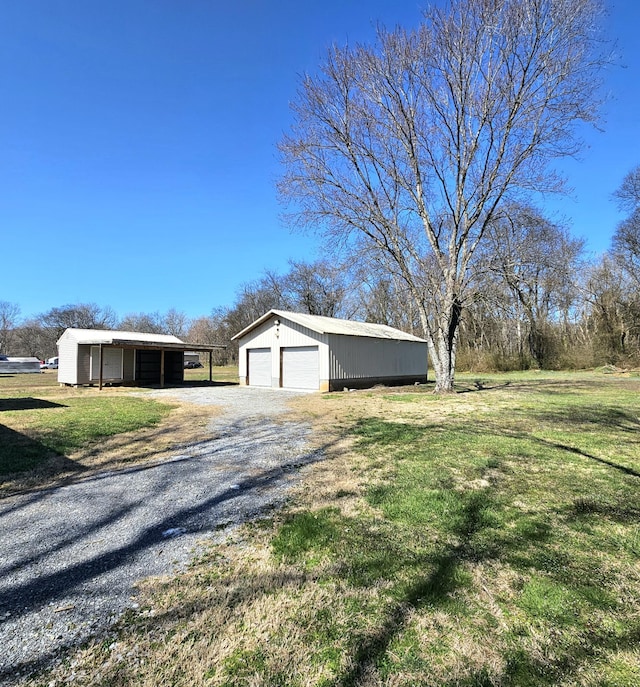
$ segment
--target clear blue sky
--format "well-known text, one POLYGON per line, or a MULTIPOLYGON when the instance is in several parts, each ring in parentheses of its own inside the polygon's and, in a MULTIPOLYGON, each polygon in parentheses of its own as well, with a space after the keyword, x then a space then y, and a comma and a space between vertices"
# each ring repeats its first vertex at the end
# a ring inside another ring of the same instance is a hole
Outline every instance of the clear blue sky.
MULTIPOLYGON (((292 234, 280 223, 274 183, 279 171, 275 145, 290 124, 289 103, 295 96, 299 73, 315 70, 331 42, 372 41, 375 23, 410 26, 419 22, 422 3, 413 0, 103 0, 0 0, 0 299, 19 304, 25 318, 64 304, 90 302, 113 307, 120 316, 133 312, 164 312, 173 306, 191 317, 209 314, 213 307, 231 304, 240 285, 259 276, 266 268, 285 272, 288 259, 316 259, 318 245, 314 239, 292 234)), ((605 251, 620 215, 609 198, 626 173, 640 162, 640 57, 637 40, 640 23, 640 1, 619 0, 609 3, 608 34, 617 41, 621 66, 607 70, 607 88, 611 97, 603 112, 605 132, 584 132, 589 144, 580 161, 562 164, 575 194, 549 206, 570 220, 575 233, 586 238, 590 252, 605 251)))

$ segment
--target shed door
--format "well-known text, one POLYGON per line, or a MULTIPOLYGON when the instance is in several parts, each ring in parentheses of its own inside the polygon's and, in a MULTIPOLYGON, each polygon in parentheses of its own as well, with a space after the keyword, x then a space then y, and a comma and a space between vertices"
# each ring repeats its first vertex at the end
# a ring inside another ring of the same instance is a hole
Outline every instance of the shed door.
POLYGON ((283 388, 319 390, 319 350, 317 346, 307 347, 299 347, 289 347, 281 349, 282 353, 282 384, 283 388))
POLYGON ((272 383, 271 348, 258 348, 256 349, 248 349, 248 384, 251 386, 264 386, 271 387, 272 383))
MULTIPOLYGON (((117 348, 103 347, 103 379, 110 379, 121 380, 123 375, 123 349, 117 348)), ((91 346, 91 380, 98 380, 100 376, 100 350, 99 346, 91 346)))

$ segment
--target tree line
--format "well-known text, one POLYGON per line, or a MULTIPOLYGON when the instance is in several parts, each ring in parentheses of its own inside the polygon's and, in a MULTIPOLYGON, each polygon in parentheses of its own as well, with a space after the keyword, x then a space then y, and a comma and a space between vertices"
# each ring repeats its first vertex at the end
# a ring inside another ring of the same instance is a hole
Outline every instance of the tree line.
MULTIPOLYGON (((611 60, 602 34, 603 0, 449 0, 425 9, 421 23, 413 29, 378 30, 374 45, 331 46, 315 74, 303 74, 292 108, 292 126, 279 143, 283 172, 277 187, 291 225, 324 235, 331 256, 314 263, 292 263, 287 274, 268 273, 240 288, 235 304, 189 322, 175 309, 164 315, 131 315, 118 324, 110 311, 86 305, 56 308, 38 318, 37 325, 53 336, 63 320, 107 322, 126 328, 180 332, 202 343, 228 343, 227 360, 234 360, 230 337, 272 307, 386 323, 426 337, 438 392, 452 392, 456 368, 586 367, 637 362, 639 330, 639 169, 629 173, 614 196, 628 216, 616 229, 610 250, 596 261, 586 258, 583 243, 541 211, 536 201, 545 194, 564 192, 564 180, 552 169, 554 160, 579 153, 578 124, 597 124, 601 71, 611 60)), ((25 327, 4 327, 4 346, 25 327)), ((10 322, 13 304, 4 304, 10 322)))
MULTIPOLYGON (((513 204, 490 227, 484 243, 474 256, 467 300, 459 316, 458 368, 467 370, 576 369, 610 365, 625 367, 640 365, 640 165, 626 175, 613 199, 627 215, 615 230, 609 251, 594 260, 586 254, 584 241, 572 235, 566 227, 552 222, 531 205, 513 204)), ((67 327, 108 329, 171 334, 191 343, 227 345, 225 350, 216 352, 216 364, 234 364, 238 348, 231 338, 272 308, 386 324, 423 337, 424 333, 420 315, 404 283, 373 254, 366 252, 312 262, 291 261, 286 272, 265 271, 261 277, 240 286, 233 305, 214 308, 210 314, 192 318, 174 307, 163 313, 130 313, 120 319, 112 308, 89 303, 57 306, 35 317, 21 318, 19 304, 0 301, 0 353, 12 355, 32 355, 42 358, 56 355, 56 341, 67 327)))

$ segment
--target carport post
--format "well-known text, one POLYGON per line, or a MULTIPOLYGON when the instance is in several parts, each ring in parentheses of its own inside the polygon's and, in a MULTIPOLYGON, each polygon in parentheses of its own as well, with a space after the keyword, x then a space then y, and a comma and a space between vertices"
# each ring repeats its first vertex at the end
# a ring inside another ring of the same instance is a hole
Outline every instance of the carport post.
POLYGON ((212 359, 213 349, 209 349, 209 378, 210 384, 212 381, 212 359))
POLYGON ((103 346, 101 343, 99 346, 99 390, 102 390, 103 384, 103 346))
POLYGON ((165 377, 165 350, 161 348, 160 374, 160 387, 164 387, 165 377))

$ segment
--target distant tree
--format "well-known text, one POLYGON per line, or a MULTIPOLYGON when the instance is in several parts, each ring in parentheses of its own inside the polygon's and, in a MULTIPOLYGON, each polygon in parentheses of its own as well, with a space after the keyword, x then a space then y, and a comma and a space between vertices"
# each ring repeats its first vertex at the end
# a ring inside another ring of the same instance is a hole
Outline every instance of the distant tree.
POLYGON ((629 216, 618 225, 612 240, 612 255, 627 272, 636 289, 640 288, 640 165, 626 175, 620 187, 614 194, 620 208, 630 212, 629 216))
POLYGON ((317 261, 313 263, 309 263, 298 261, 289 261, 289 272, 282 278, 283 290, 283 306, 287 309, 292 309, 309 314, 333 317, 338 317, 343 314, 342 309, 345 300, 347 287, 347 281, 343 270, 330 264, 326 261, 317 261))
POLYGON ((444 9, 433 4, 425 11, 423 24, 416 31, 379 31, 376 47, 331 48, 318 76, 305 76, 294 106, 293 130, 279 144, 286 172, 278 185, 282 198, 293 205, 290 219, 296 226, 319 227, 332 242, 341 245, 357 234, 379 252, 388 272, 401 282, 417 308, 433 361, 437 392, 452 392, 461 313, 470 296, 474 255, 489 226, 499 216, 506 200, 533 191, 561 191, 561 180, 549 171, 548 162, 557 157, 575 153, 580 148, 572 134, 575 123, 593 121, 597 105, 595 84, 602 59, 595 54, 600 0, 450 0, 444 9))
POLYGON ((190 325, 189 319, 184 312, 179 311, 174 308, 170 308, 164 316, 164 326, 166 333, 170 334, 179 338, 184 339, 189 329, 190 325))
POLYGON ((15 330, 19 322, 20 310, 20 305, 6 301, 0 301, 0 353, 7 354, 16 352, 13 347, 15 336, 15 330))
POLYGON ((68 327, 90 329, 110 329, 115 326, 117 319, 113 310, 109 307, 104 308, 92 303, 80 303, 55 307, 38 317, 43 327, 55 331, 58 338, 68 327))
MULTIPOLYGON (((516 300, 526 319, 529 352, 540 368, 557 366, 557 360, 552 359, 557 349, 554 344, 555 328, 551 324, 566 321, 578 295, 575 276, 579 269, 579 263, 584 247, 584 241, 571 236, 566 228, 554 224, 548 220, 534 207, 523 205, 511 205, 506 213, 490 225, 484 245, 480 254, 484 259, 484 268, 489 270, 503 282, 512 298, 516 300)), ((505 298, 504 309, 512 309, 509 299, 505 298)))
POLYGON ((602 259, 588 270, 584 283, 586 298, 590 306, 589 325, 591 341, 594 347, 596 360, 616 365, 630 355, 640 360, 640 301, 637 290, 632 289, 628 274, 611 255, 605 254, 602 259))
POLYGON ((640 207, 640 165, 632 170, 626 175, 618 189, 614 193, 614 197, 617 201, 620 208, 629 211, 634 211, 640 207))
POLYGON ((41 322, 35 318, 31 318, 21 323, 15 330, 15 336, 16 346, 20 354, 30 356, 35 356, 42 360, 57 355, 56 336, 49 330, 42 326, 41 322))
POLYGON ((166 334, 166 324, 158 311, 152 313, 130 313, 120 320, 118 324, 118 330, 145 333, 166 334))
POLYGON ((187 333, 187 340, 192 343, 207 344, 226 345, 227 349, 218 349, 213 352, 213 360, 214 364, 219 365, 227 364, 232 360, 232 348, 230 339, 236 332, 230 333, 226 319, 228 309, 224 308, 218 308, 213 310, 210 316, 197 318, 191 321, 189 329, 187 333))

